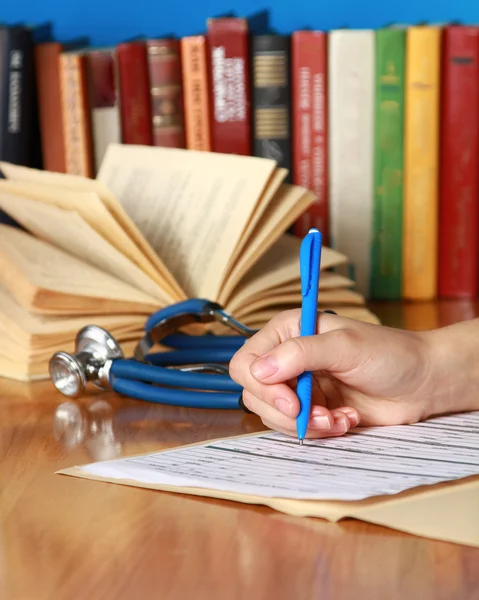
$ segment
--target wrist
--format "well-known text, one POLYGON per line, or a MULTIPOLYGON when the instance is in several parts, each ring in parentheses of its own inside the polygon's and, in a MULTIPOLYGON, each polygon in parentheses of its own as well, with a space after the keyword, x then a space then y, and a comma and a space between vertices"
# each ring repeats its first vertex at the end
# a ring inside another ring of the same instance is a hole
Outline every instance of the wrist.
POLYGON ((479 319, 462 322, 425 333, 428 348, 430 369, 430 384, 432 391, 429 400, 428 412, 433 415, 474 410, 479 410, 479 319))

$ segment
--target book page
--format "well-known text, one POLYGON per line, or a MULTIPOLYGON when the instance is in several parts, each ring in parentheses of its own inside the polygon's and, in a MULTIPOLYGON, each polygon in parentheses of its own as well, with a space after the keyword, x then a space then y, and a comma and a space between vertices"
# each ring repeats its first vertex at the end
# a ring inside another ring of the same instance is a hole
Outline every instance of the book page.
MULTIPOLYGON (((247 326, 255 330, 263 327, 274 317, 281 312, 293 308, 298 308, 298 305, 272 304, 265 308, 257 310, 251 313, 242 316, 241 321, 247 326)), ((323 308, 326 308, 335 311, 337 315, 354 320, 372 324, 381 324, 377 316, 365 307, 347 306, 343 305, 337 306, 333 304, 323 308)))
POLYGON ((420 486, 430 486, 479 474, 479 411, 467 414, 444 417, 413 425, 357 428, 340 437, 314 440, 306 439, 301 447, 297 439, 275 432, 268 432, 242 437, 222 439, 180 448, 79 466, 77 471, 109 482, 152 486, 159 490, 164 486, 173 491, 181 492, 186 489, 197 488, 212 496, 217 492, 234 493, 234 500, 248 502, 248 495, 267 499, 357 501, 384 495, 390 496, 420 486))
MULTIPOLYGON (((171 290, 171 294, 177 294, 180 298, 186 296, 184 291, 134 223, 110 190, 100 181, 80 176, 53 172, 16 165, 0 161, 0 169, 9 180, 17 183, 28 183, 34 186, 38 184, 48 187, 71 192, 95 194, 96 198, 100 200, 108 211, 110 218, 103 221, 103 226, 95 219, 95 224, 90 222, 99 232, 104 234, 111 228, 111 233, 125 253, 142 267, 149 276, 162 286, 169 285, 171 290), (122 231, 113 226, 112 218, 116 221, 122 231)), ((81 198, 76 197, 65 194, 61 207, 66 208, 65 203, 80 202, 81 198)), ((45 201, 45 195, 41 189, 34 193, 36 198, 45 201)), ((60 193, 52 195, 52 201, 60 202, 60 193)), ((90 213, 93 221, 93 216, 101 216, 96 206, 95 213, 90 213)))
MULTIPOLYGON (((334 272, 326 271, 323 272, 319 282, 319 291, 332 291, 338 289, 349 289, 354 287, 354 281, 334 272)), ((299 278, 295 281, 291 281, 290 283, 286 283, 271 289, 271 294, 284 293, 295 293, 299 291, 302 285, 299 278)))
POLYGON ((217 300, 224 279, 226 268, 258 203, 276 169, 275 161, 250 157, 172 149, 126 145, 110 145, 98 175, 99 179, 112 191, 188 295, 217 300))
POLYGON ((233 254, 230 258, 228 267, 234 263, 243 251, 251 235, 261 218, 263 218, 266 210, 271 211, 271 203, 278 192, 287 175, 288 171, 285 169, 277 169, 273 175, 267 188, 258 203, 252 217, 242 235, 242 237, 233 254))
POLYGON ((42 183, 27 181, 20 181, 8 179, 0 179, 0 193, 6 192, 11 195, 16 195, 63 209, 77 212, 95 231, 118 250, 135 263, 154 279, 158 277, 157 270, 135 244, 105 206, 96 193, 85 191, 75 191, 42 183))
POLYGON ((42 291, 64 295, 65 310, 73 309, 68 302, 76 298, 75 310, 83 310, 90 313, 95 306, 97 311, 101 313, 102 307, 99 301, 108 301, 108 312, 118 312, 121 306, 124 312, 139 312, 147 314, 159 306, 156 300, 122 281, 31 235, 17 228, 0 225, 0 281, 19 303, 30 308, 42 308, 52 313, 62 311, 62 306, 57 304, 52 296, 49 300, 41 296, 42 291), (25 297, 25 290, 29 290, 29 295, 25 297), (43 301, 41 305, 37 305, 37 301, 43 301))
MULTIPOLYGON (((254 265, 251 269, 234 289, 234 293, 227 297, 223 296, 222 299, 225 305, 237 307, 247 300, 249 296, 264 293, 283 285, 288 282, 300 282, 299 258, 301 239, 289 234, 284 234, 279 239, 254 265)), ((321 259, 321 270, 320 287, 325 286, 325 270, 344 263, 348 260, 345 256, 327 247, 323 247, 321 259)), ((332 272, 326 275, 326 284, 333 281, 337 283, 327 286, 344 287, 349 280, 341 275, 333 274, 337 277, 331 281, 332 272)))
MULTIPOLYGON (((268 288, 266 293, 260 285, 256 286, 243 286, 235 294, 227 304, 227 309, 233 314, 245 309, 247 310, 250 303, 266 301, 265 304, 269 304, 272 298, 274 300, 287 297, 292 297, 296 298, 301 297, 301 282, 299 278, 298 279, 277 286, 268 288)), ((324 272, 321 277, 319 283, 319 291, 328 291, 332 293, 336 290, 347 289, 353 286, 354 282, 342 276, 332 272, 324 272)))
POLYGON ((294 222, 314 201, 314 195, 301 187, 283 184, 273 199, 268 210, 259 221, 246 244, 241 255, 229 271, 228 276, 222 287, 219 303, 225 304, 225 300, 234 292, 235 287, 260 258, 265 253, 272 247, 294 222))
POLYGON ((20 196, 14 196, 1 191, 0 187, 0 209, 2 209, 24 227, 38 237, 129 284, 149 295, 164 305, 174 302, 177 298, 170 296, 138 267, 101 236, 76 212, 59 208, 20 196))
MULTIPOLYGON (((257 295, 256 299, 247 302, 241 307, 237 307, 234 313, 235 317, 241 321, 248 315, 250 315, 271 305, 289 305, 290 308, 300 308, 302 301, 301 289, 298 287, 298 291, 284 294, 281 291, 276 294, 272 293, 269 295, 257 295)), ((318 310, 331 309, 332 306, 344 305, 349 306, 363 306, 365 302, 364 297, 351 289, 341 289, 320 290, 318 294, 318 310)))
MULTIPOLYGON (((54 353, 61 349, 71 353, 75 352, 75 330, 74 335, 45 338, 43 345, 34 347, 24 344, 12 335, 10 335, 10 330, 6 329, 0 323, 0 333, 2 337, 2 346, 0 349, 0 354, 18 362, 22 362, 25 358, 30 361, 49 360, 54 353)), ((136 327, 115 327, 110 332, 117 341, 134 340, 138 341, 143 336, 144 329, 136 327)))
MULTIPOLYGON (((50 315, 36 314, 28 311, 16 301, 4 286, 0 282, 0 325, 12 338, 25 347, 34 348, 44 345, 48 340, 73 339, 78 330, 91 323, 92 315, 81 315, 69 317, 50 315)), ((143 329, 145 320, 144 316, 135 314, 125 315, 105 315, 95 315, 95 324, 106 329, 114 334, 118 331, 122 331, 132 328, 139 330, 143 329)))

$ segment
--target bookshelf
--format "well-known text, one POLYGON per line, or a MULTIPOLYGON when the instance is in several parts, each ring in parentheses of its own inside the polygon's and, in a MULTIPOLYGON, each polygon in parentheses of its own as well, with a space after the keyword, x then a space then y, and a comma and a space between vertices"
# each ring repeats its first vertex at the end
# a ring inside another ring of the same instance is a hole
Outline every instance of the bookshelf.
MULTIPOLYGON (((356 289, 370 300, 432 300, 436 298, 476 298, 479 294, 479 126, 479 27, 466 25, 479 19, 479 6, 463 5, 451 16, 443 5, 403 6, 392 16, 390 8, 371 0, 359 8, 352 2, 335 3, 326 10, 307 4, 293 10, 287 2, 278 2, 268 10, 268 25, 256 30, 240 18, 214 18, 227 14, 250 18, 262 9, 247 2, 234 5, 187 3, 179 21, 175 5, 148 6, 141 10, 104 1, 98 4, 63 4, 50 0, 34 7, 10 6, 3 14, 6 24, 51 22, 53 39, 62 42, 86 36, 89 45, 71 49, 60 45, 30 66, 38 80, 41 141, 51 146, 43 151, 43 168, 94 178, 109 143, 152 145, 274 158, 289 174, 286 181, 311 189, 319 200, 311 212, 302 216, 293 232, 302 237, 311 225, 322 229, 327 244, 351 258, 347 276, 356 282, 356 289), (45 159, 50 151, 61 161, 54 164, 45 159), (453 28, 446 23, 453 17, 462 24, 453 28), (388 26, 392 21, 411 25, 388 26), (52 145, 61 138, 64 148, 52 145)), ((35 141, 31 119, 23 129, 23 152, 31 154, 35 141)), ((20 164, 37 167, 36 157, 21 156, 20 164)), ((4 116, 32 114, 32 104, 4 116)), ((24 97, 35 99, 35 90, 23 84, 24 97)), ((16 163, 1 150, 3 160, 16 163)))

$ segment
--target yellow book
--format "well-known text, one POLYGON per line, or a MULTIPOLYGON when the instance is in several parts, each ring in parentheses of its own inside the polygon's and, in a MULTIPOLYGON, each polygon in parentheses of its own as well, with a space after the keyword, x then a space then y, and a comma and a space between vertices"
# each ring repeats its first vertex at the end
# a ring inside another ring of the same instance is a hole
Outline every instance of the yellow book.
POLYGON ((429 26, 414 26, 407 29, 406 58, 404 169, 403 297, 412 300, 431 299, 436 296, 437 278, 438 176, 439 144, 440 57, 441 28, 429 26))

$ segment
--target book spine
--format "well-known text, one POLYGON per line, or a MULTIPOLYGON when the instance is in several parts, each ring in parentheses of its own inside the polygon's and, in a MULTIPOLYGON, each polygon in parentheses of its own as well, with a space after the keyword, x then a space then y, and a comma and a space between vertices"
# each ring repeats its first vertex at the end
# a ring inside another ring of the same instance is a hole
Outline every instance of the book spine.
POLYGON ((181 39, 181 49, 184 96, 186 142, 187 149, 202 151, 211 151, 212 147, 211 142, 209 98, 209 90, 207 66, 206 36, 189 36, 181 39))
POLYGON ((222 18, 208 20, 209 71, 210 75, 210 89, 212 100, 211 134, 212 138, 212 147, 215 152, 243 155, 251 155, 251 118, 249 68, 248 25, 246 19, 238 18, 222 18))
POLYGON ((38 101, 43 163, 44 168, 49 171, 66 173, 64 130, 62 116, 62 106, 60 80, 59 57, 64 47, 58 42, 48 42, 35 46, 35 66, 37 78, 38 101))
POLYGON ((65 164, 67 173, 87 177, 93 177, 93 158, 91 124, 91 117, 85 58, 82 54, 61 53, 60 58, 60 80, 62 100, 62 110, 65 145, 65 164))
POLYGON ((290 36, 270 35, 252 35, 252 42, 253 81, 252 88, 253 128, 253 155, 276 160, 279 167, 285 168, 289 171, 286 181, 292 182, 291 90, 290 81, 290 36))
POLYGON ((347 256, 350 261, 347 275, 355 281, 357 292, 369 297, 370 286, 373 196, 374 71, 374 52, 375 42, 373 30, 335 30, 329 33, 328 70, 328 102, 329 184, 330 246, 347 256))
POLYGON ((122 134, 122 142, 126 144, 153 145, 150 90, 146 44, 142 42, 127 42, 117 45, 116 53, 120 99, 120 107, 122 134))
POLYGON ((438 228, 438 185, 440 70, 440 53, 441 31, 439 27, 420 26, 409 28, 406 33, 405 115, 404 132, 403 259, 403 298, 411 300, 431 300, 437 296, 438 228))
POLYGON ((150 94, 152 110, 153 145, 157 146, 177 148, 185 148, 185 136, 181 61, 179 40, 173 39, 160 39, 147 41, 148 62, 150 83, 150 94))
POLYGON ((2 63, 0 85, 0 93, 3 97, 0 103, 0 159, 7 162, 30 167, 32 163, 34 101, 36 94, 34 83, 33 39, 30 31, 23 27, 5 27, 2 31, 0 57, 2 63))
POLYGON ((479 153, 479 27, 450 26, 443 30, 441 113, 440 190, 439 216, 438 279, 438 296, 445 298, 474 298, 478 296, 479 260, 478 244, 479 240, 479 183, 478 179, 479 153))
POLYGON ((371 289, 370 296, 374 299, 400 300, 402 293, 402 224, 404 105, 405 33, 404 29, 391 29, 376 30, 375 49, 376 56, 375 71, 375 126, 374 149, 374 199, 371 275, 371 289))
POLYGON ((94 167, 95 176, 99 170, 109 144, 114 143, 121 143, 121 128, 118 92, 116 84, 115 71, 115 58, 114 51, 104 50, 88 52, 85 56, 87 65, 91 108, 94 167))
POLYGON ((303 238, 311 228, 317 228, 322 232, 324 244, 329 244, 328 237, 327 158, 327 98, 326 94, 327 78, 327 38, 324 32, 316 31, 299 31, 293 33, 291 42, 292 102, 292 136, 293 162, 292 179, 293 183, 311 190, 315 195, 316 199, 313 205, 308 208, 293 226, 293 233, 303 238))

